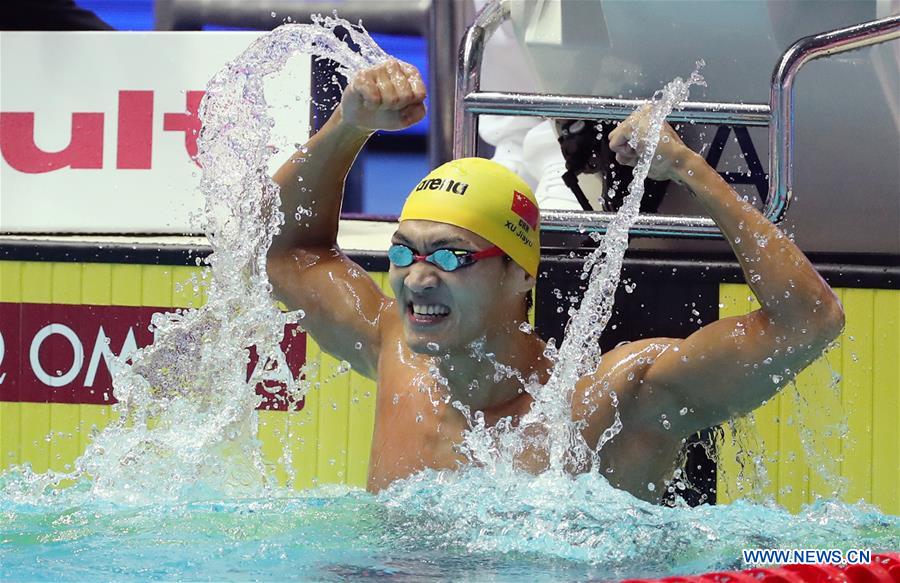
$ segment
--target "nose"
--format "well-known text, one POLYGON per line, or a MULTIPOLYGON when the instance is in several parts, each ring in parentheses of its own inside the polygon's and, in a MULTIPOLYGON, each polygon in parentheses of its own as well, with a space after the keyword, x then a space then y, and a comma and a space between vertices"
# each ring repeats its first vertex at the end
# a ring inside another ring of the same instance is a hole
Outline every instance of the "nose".
POLYGON ((433 289, 438 286, 440 280, 437 272, 437 268, 428 262, 421 261, 417 261, 407 268, 407 273, 404 281, 407 288, 414 293, 419 293, 433 289))

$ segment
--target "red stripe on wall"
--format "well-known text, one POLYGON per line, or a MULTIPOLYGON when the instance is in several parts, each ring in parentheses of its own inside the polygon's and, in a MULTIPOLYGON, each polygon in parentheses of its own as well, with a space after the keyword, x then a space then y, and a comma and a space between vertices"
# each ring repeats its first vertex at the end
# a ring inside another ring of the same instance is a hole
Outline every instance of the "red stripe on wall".
MULTIPOLYGON (((108 351, 116 355, 143 347, 151 343, 154 337, 148 328, 153 314, 168 308, 19 303, 0 303, 0 401, 21 402, 87 404, 116 404, 107 363, 108 351)), ((290 371, 296 378, 305 362, 306 334, 288 327, 282 345, 290 371)), ((262 398, 260 409, 287 410, 290 406, 284 384, 268 380, 259 383, 255 389, 262 398)), ((257 365, 258 358, 254 349, 250 347, 247 380, 257 365)), ((291 407, 298 411, 304 404, 300 401, 291 407)))

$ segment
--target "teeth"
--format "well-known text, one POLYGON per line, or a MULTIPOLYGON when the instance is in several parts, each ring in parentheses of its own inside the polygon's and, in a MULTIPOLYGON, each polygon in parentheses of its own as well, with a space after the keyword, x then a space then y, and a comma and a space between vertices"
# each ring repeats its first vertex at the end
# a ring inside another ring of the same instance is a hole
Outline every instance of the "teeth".
POLYGON ((449 308, 439 304, 413 304, 412 307, 414 313, 418 315, 445 315, 449 313, 449 308))

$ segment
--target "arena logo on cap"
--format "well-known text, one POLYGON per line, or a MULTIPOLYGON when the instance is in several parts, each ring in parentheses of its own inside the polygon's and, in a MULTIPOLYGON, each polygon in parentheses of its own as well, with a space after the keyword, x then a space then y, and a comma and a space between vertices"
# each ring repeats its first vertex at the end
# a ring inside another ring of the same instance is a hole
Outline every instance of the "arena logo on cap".
POLYGON ((449 178, 445 179, 435 178, 428 179, 426 178, 419 183, 415 190, 417 191, 428 190, 442 190, 460 195, 464 195, 469 185, 470 184, 459 181, 455 181, 449 178))

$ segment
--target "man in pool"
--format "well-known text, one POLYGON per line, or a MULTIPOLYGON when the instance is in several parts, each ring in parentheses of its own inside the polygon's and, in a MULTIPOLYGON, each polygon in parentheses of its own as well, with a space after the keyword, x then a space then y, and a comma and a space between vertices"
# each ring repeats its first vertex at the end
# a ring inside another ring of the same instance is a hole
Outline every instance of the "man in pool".
MULTIPOLYGON (((416 68, 393 60, 362 72, 349 84, 331 120, 277 172, 286 223, 269 252, 268 272, 277 295, 289 308, 305 310, 303 325, 324 349, 377 382, 377 406, 367 488, 376 491, 425 468, 452 469, 467 461, 458 448, 468 422, 450 400, 482 413, 488 427, 509 416, 514 423, 530 409, 533 399, 516 376, 496 375, 496 362, 545 384, 553 363, 544 355, 545 343, 525 326, 540 253, 538 211, 529 187, 513 173, 488 160, 464 159, 444 164, 414 186, 405 204, 388 255, 391 262, 389 277, 395 299, 387 297, 364 271, 344 255, 336 243, 344 180, 357 154, 373 132, 399 130, 420 121, 425 116, 425 89, 416 68), (313 212, 299 224, 294 217, 299 205, 313 212)), ((616 417, 608 389, 615 389, 622 429, 602 450, 602 470, 613 485, 646 500, 657 501, 686 437, 755 409, 816 358, 840 332, 845 318, 836 296, 794 244, 734 191, 666 125, 650 171, 650 178, 675 180, 686 185, 722 230, 762 308, 748 315, 711 322, 685 339, 653 338, 627 343, 604 355, 598 369, 577 381, 571 400, 571 419, 581 422, 583 439, 593 448, 616 417)), ((634 166, 638 158, 628 139, 648 119, 643 111, 634 114, 611 132, 610 144, 620 162, 634 166)), ((546 468, 547 452, 525 449, 518 461, 522 468, 536 474, 546 468)))

